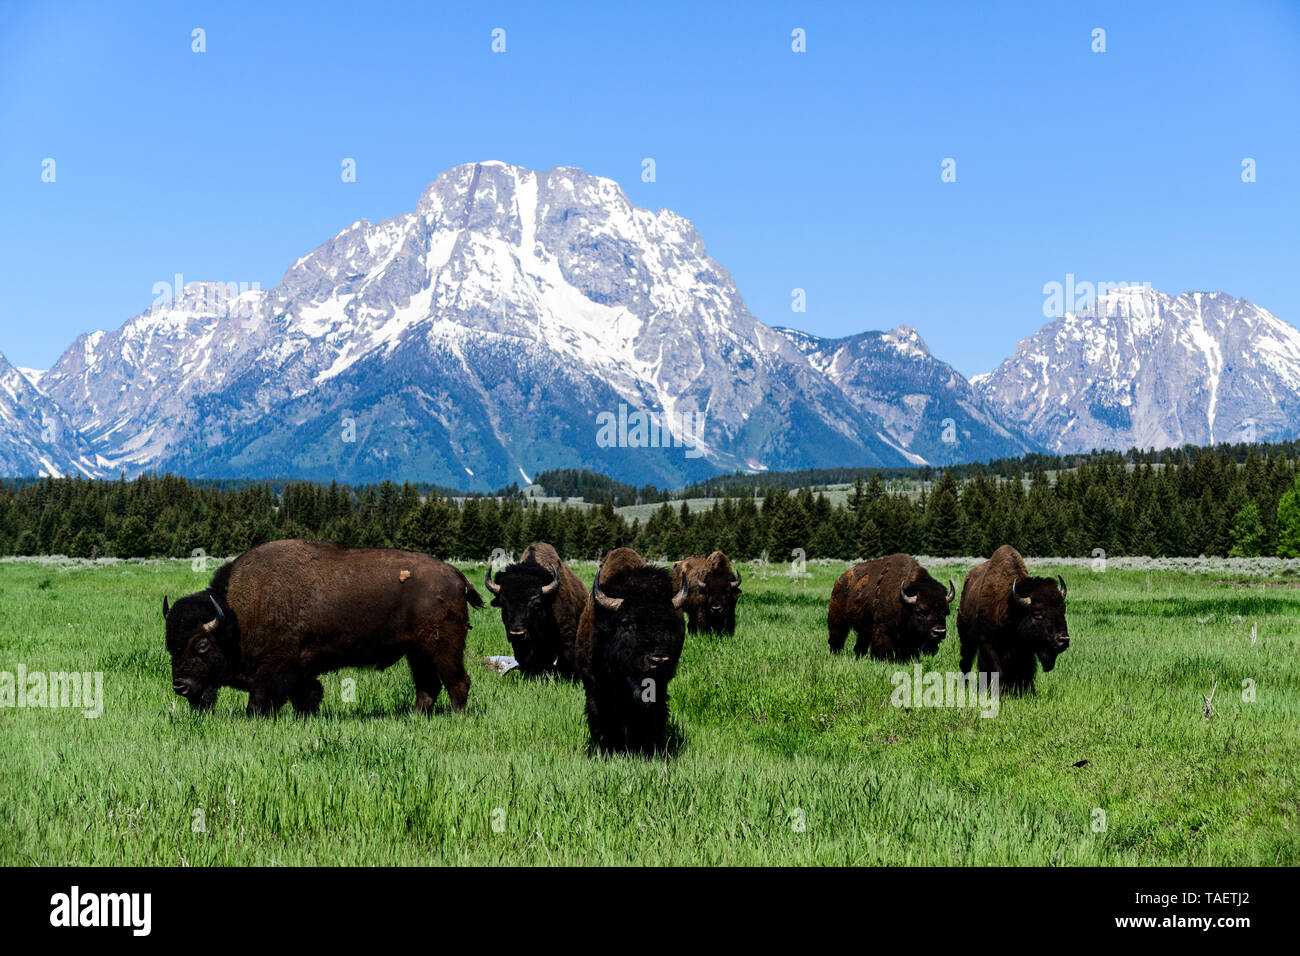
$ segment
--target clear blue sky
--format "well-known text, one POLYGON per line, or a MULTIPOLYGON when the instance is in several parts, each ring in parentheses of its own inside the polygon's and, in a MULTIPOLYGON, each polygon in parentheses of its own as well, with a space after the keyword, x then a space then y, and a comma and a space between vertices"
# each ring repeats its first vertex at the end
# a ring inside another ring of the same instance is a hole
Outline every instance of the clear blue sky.
POLYGON ((909 323, 965 375, 988 370, 1044 323, 1042 284, 1066 279, 1148 282, 1162 291, 1223 290, 1300 323, 1300 1, 773 4, 563 4, 320 2, 269 12, 270 3, 7 3, 0 10, 0 349, 16 364, 45 368, 82 332, 118 326, 150 305, 153 285, 174 276, 275 285, 288 264, 360 217, 375 221, 410 210, 438 172, 459 163, 493 158, 540 169, 567 164, 619 180, 635 203, 689 217, 761 320, 831 336, 909 323), (340 182, 342 158, 357 159, 358 182, 340 182), (656 158, 658 182, 641 182, 641 159, 656 158), (939 181, 943 158, 957 160, 957 183, 939 181), (206 29, 207 53, 191 53, 192 28, 206 29), (791 313, 792 288, 807 290, 807 312, 791 313), (1241 182, 1242 158, 1256 159, 1258 182, 1241 182), (506 29, 506 54, 491 53, 491 30, 506 29), (793 28, 806 29, 807 53, 790 51, 793 28), (56 183, 40 181, 44 157, 56 159, 56 183), (1093 28, 1106 29, 1106 53, 1091 52, 1093 28))

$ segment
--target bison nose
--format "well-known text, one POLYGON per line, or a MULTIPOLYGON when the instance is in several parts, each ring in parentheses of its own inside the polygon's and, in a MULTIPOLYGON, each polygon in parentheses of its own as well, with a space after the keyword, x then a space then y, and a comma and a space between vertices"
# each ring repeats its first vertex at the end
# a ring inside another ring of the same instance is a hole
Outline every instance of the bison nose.
POLYGON ((527 633, 525 629, 508 629, 507 632, 509 637, 513 639, 521 639, 527 636, 527 633))
POLYGON ((670 661, 670 657, 665 655, 666 656, 649 656, 647 659, 652 666, 662 666, 670 661))
POLYGON ((1068 637, 1059 638, 1057 642, 1057 646, 1060 651, 1063 651, 1068 648, 1070 641, 1068 637))
POLYGON ((188 693, 190 686, 189 681, 182 679, 173 680, 172 688, 175 693, 183 696, 188 693))

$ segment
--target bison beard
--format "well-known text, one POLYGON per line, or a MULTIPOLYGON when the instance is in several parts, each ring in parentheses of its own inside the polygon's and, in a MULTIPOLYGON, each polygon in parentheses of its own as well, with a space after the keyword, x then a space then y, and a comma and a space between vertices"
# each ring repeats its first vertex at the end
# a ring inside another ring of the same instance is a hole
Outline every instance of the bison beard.
POLYGON ((671 576, 665 569, 648 566, 631 549, 615 549, 603 561, 583 613, 578 636, 578 661, 586 695, 591 750, 605 753, 627 751, 649 755, 664 748, 668 710, 667 685, 675 673, 684 641, 685 625, 680 606, 685 599, 684 591, 673 592, 671 576))
POLYGON ((998 673, 1001 690, 1012 695, 1032 691, 1039 662, 1045 671, 1053 670, 1057 656, 1069 647, 1069 638, 1064 609, 1066 586, 1062 578, 1030 577, 1020 554, 1005 544, 997 550, 990 559, 969 572, 964 583, 958 616, 962 672, 969 671, 977 656, 980 673, 998 673))
POLYGON ((868 653, 879 659, 906 661, 923 654, 933 655, 946 635, 946 620, 955 592, 950 581, 946 589, 911 556, 899 553, 861 563, 846 571, 835 583, 828 607, 829 646, 832 653, 840 653, 850 630, 856 631, 858 636, 854 650, 858 657, 868 653))
POLYGON ((703 631, 716 634, 733 635, 736 627, 735 610, 740 591, 741 578, 733 570, 728 558, 723 552, 715 551, 710 554, 691 557, 674 564, 672 582, 675 593, 686 585, 688 595, 682 608, 687 616, 689 631, 693 634, 703 631))
POLYGON ((483 607, 482 599, 456 568, 428 555, 385 549, 350 549, 323 543, 294 540, 273 542, 253 549, 217 570, 207 590, 180 599, 171 608, 164 597, 167 648, 172 660, 173 689, 198 709, 211 708, 222 685, 249 691, 248 715, 273 715, 288 699, 299 714, 317 711, 324 692, 316 675, 348 666, 389 666, 406 655, 415 682, 417 711, 428 714, 444 685, 454 711, 465 709, 470 681, 462 662, 468 624, 468 605, 483 607))

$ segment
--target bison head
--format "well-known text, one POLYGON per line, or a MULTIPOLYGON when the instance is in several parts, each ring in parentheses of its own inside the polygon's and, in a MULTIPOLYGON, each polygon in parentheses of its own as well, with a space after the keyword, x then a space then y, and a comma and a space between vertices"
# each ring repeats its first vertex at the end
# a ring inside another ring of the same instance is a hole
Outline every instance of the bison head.
POLYGON ((208 709, 214 704, 220 687, 234 675, 238 656, 238 632, 233 611, 211 591, 204 591, 183 598, 170 608, 166 596, 163 605, 166 646, 172 662, 172 688, 178 694, 185 697, 194 709, 208 709))
POLYGON ((719 568, 703 576, 697 574, 691 579, 688 591, 688 601, 694 605, 698 618, 698 625, 702 630, 718 634, 733 635, 735 630, 736 618, 735 609, 740 592, 741 578, 738 572, 733 579, 729 571, 719 568))
POLYGON ((598 668, 612 679, 625 681, 634 697, 645 703, 662 700, 666 684, 674 675, 684 641, 685 625, 681 609, 687 598, 685 581, 679 593, 673 593, 670 573, 665 569, 640 565, 619 571, 602 584, 598 571, 592 591, 596 611, 594 622, 601 650, 598 668))
POLYGON ((946 589, 926 573, 919 578, 900 583, 899 593, 902 609, 900 628, 908 639, 906 643, 928 655, 935 654, 946 635, 946 622, 951 603, 955 596, 955 588, 950 580, 946 589))
POLYGON ((553 613, 553 603, 560 586, 558 572, 532 563, 512 565, 497 573, 495 583, 490 568, 485 576, 485 585, 493 595, 491 605, 500 609, 507 636, 521 669, 526 673, 536 673, 549 669, 555 662, 560 643, 553 613))
POLYGON ((1044 577, 1030 577, 1013 581, 1010 598, 1013 608, 1017 613, 1014 628, 1021 645, 1032 649, 1046 671, 1052 670, 1057 656, 1068 648, 1070 642, 1065 618, 1064 601, 1067 590, 1064 580, 1058 576, 1057 581, 1044 577))

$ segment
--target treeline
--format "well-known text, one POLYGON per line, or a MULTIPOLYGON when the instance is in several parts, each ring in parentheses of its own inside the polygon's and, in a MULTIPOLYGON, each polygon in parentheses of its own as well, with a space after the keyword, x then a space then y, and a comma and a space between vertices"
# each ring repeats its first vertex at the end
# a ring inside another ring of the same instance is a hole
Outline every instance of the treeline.
POLYGON ((663 503, 644 523, 617 514, 612 494, 598 507, 540 505, 523 497, 450 497, 391 482, 360 489, 304 482, 225 489, 172 476, 148 476, 111 483, 62 478, 0 485, 0 555, 62 554, 77 557, 222 556, 236 554, 267 540, 304 536, 354 546, 400 547, 452 558, 482 560, 498 547, 517 554, 531 541, 546 540, 570 558, 593 558, 615 546, 633 546, 650 558, 675 558, 718 548, 739 559, 787 560, 796 548, 808 557, 849 559, 898 551, 939 556, 986 555, 1005 542, 1032 556, 1148 555, 1300 556, 1300 471, 1295 457, 1248 450, 1239 463, 1229 448, 1184 451, 1155 463, 1103 457, 1051 475, 1043 468, 1001 476, 977 468, 964 481, 951 469, 913 494, 888 491, 879 473, 857 479, 847 499, 833 503, 823 492, 772 487, 759 499, 749 490, 724 490, 712 509, 691 513, 684 504, 663 503))

